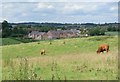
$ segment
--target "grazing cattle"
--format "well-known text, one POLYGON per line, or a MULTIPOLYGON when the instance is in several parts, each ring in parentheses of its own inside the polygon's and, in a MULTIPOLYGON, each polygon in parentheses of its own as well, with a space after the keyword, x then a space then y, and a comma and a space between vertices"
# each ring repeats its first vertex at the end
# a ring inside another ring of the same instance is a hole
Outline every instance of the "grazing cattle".
POLYGON ((97 54, 100 54, 102 52, 103 54, 104 51, 108 52, 109 50, 109 45, 107 44, 104 44, 100 45, 97 51, 97 54))
POLYGON ((41 55, 45 55, 45 50, 43 49, 40 51, 41 55))
POLYGON ((37 43, 40 44, 40 42, 37 43))
POLYGON ((65 41, 62 43, 65 44, 65 41))

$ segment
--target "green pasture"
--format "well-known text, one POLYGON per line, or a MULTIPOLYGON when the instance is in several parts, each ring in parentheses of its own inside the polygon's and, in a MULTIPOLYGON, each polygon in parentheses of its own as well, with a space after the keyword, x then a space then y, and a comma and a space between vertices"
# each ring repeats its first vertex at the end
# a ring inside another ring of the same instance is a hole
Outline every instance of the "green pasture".
POLYGON ((118 55, 118 37, 116 36, 93 36, 95 37, 81 38, 62 39, 58 40, 51 40, 52 44, 50 46, 50 41, 41 41, 28 43, 24 43, 12 45, 9 45, 1 46, 2 48, 2 64, 3 72, 2 70, 3 75, 2 79, 5 80, 13 79, 22 80, 26 80, 30 79, 35 80, 80 80, 114 80, 118 79, 118 75, 117 77, 118 71, 117 67, 118 65, 117 61, 118 55), (102 53, 98 55, 96 52, 97 49, 100 44, 109 44, 110 46, 110 52, 108 53, 102 53), (40 52, 41 49, 43 49, 46 51, 46 55, 41 55, 40 52), (62 43, 65 42, 65 44, 62 43))

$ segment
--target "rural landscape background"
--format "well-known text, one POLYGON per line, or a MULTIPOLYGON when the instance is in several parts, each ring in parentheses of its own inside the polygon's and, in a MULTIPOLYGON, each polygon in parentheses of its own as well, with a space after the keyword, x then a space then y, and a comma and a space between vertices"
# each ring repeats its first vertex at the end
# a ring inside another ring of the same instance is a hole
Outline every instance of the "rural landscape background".
POLYGON ((117 80, 118 78, 118 35, 120 28, 118 28, 117 15, 118 6, 117 3, 60 3, 54 3, 13 3, 3 3, 3 16, 4 20, 1 21, 2 28, 0 28, 0 32, 2 44, 1 44, 0 48, 2 51, 2 61, 1 59, 2 67, 2 80, 117 80), (111 51, 98 54, 96 52, 100 44, 109 44, 111 51), (41 50, 45 50, 45 54, 41 56, 41 50), (15 7, 16 5, 19 9, 19 10, 15 7), (89 6, 92 9, 88 9, 89 6), (27 8, 24 6, 28 6, 27 8))

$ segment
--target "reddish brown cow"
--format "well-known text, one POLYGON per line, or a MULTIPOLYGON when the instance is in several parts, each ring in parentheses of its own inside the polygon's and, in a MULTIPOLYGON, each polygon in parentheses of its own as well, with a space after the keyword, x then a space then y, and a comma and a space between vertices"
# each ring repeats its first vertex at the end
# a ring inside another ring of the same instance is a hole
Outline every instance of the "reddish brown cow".
POLYGON ((97 52, 99 55, 102 51, 103 54, 104 51, 108 52, 109 50, 109 45, 107 44, 101 44, 98 49, 97 52))

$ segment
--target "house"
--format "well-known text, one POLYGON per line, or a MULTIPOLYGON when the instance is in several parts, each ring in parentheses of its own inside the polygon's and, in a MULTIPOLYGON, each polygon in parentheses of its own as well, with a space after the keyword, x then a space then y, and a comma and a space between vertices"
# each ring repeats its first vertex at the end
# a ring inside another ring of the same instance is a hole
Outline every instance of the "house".
POLYGON ((48 38, 49 39, 56 39, 60 38, 60 36, 58 32, 54 30, 53 32, 52 30, 47 32, 48 38))
POLYGON ((67 38, 67 34, 63 31, 65 30, 57 30, 58 35, 59 33, 59 38, 67 38))
POLYGON ((51 39, 58 39, 63 38, 67 38, 67 33, 64 32, 66 31, 60 30, 56 30, 58 31, 53 30, 55 31, 48 31, 47 35, 48 33, 48 38, 51 39))
POLYGON ((72 30, 64 30, 64 31, 67 35, 68 38, 77 37, 81 36, 80 35, 80 31, 75 29, 70 29, 72 30))
POLYGON ((43 40, 47 40, 48 39, 48 35, 49 34, 45 33, 41 35, 41 39, 43 40))
POLYGON ((80 35, 80 31, 75 29, 70 29, 72 30, 58 30, 54 31, 56 30, 52 31, 48 31, 48 32, 47 35, 48 33, 48 38, 51 39, 56 39, 63 38, 67 38, 78 37, 80 35))
POLYGON ((28 34, 28 37, 33 39, 36 40, 40 40, 53 39, 67 38, 79 37, 80 35, 80 31, 75 29, 67 30, 62 30, 58 29, 60 30, 51 30, 46 33, 45 32, 33 31, 32 32, 28 34))
POLYGON ((48 38, 47 33, 43 32, 36 31, 32 31, 32 32, 28 34, 28 38, 31 38, 35 40, 44 40, 48 38))
POLYGON ((71 38, 75 36, 75 34, 70 30, 64 30, 64 32, 68 38, 71 38))
POLYGON ((72 29, 70 30, 76 35, 74 36, 79 37, 81 32, 79 31, 81 30, 72 29))

